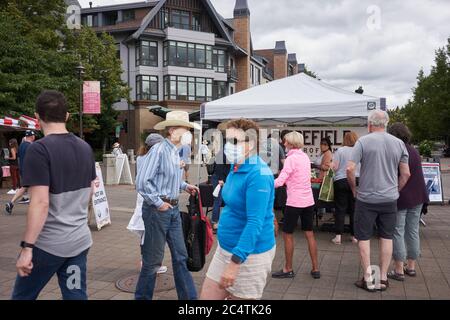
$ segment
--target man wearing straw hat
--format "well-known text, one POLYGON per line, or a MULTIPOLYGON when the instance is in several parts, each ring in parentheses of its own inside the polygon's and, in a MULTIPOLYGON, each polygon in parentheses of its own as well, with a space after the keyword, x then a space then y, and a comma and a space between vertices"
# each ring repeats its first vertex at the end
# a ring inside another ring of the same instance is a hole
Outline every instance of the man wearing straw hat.
POLYGON ((178 205, 180 190, 184 190, 193 195, 199 191, 197 187, 189 184, 182 180, 181 160, 177 149, 180 145, 183 135, 189 134, 189 130, 193 128, 199 130, 200 126, 189 121, 189 113, 182 111, 171 111, 166 116, 166 120, 156 125, 154 130, 164 130, 166 138, 160 143, 154 146, 142 161, 142 166, 136 178, 136 188, 138 192, 145 199, 141 210, 145 228, 144 242, 142 246, 142 256, 143 264, 137 285, 135 299, 140 300, 152 300, 157 273, 163 261, 166 241, 171 252, 173 271, 178 298, 182 300, 197 300, 197 292, 191 275, 187 268, 186 262, 188 257, 183 236, 180 214, 178 205))

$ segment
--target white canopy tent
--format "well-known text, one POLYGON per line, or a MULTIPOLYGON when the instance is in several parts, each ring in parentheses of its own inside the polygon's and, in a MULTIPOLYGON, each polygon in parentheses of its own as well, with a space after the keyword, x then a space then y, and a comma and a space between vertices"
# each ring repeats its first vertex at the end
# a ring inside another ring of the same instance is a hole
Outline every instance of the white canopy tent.
POLYGON ((224 98, 203 104, 201 110, 201 120, 224 120, 240 118, 252 119, 263 125, 271 126, 280 125, 331 125, 335 124, 358 125, 366 125, 369 110, 384 108, 385 99, 355 93, 332 86, 305 74, 301 73, 295 75, 251 88, 224 98))

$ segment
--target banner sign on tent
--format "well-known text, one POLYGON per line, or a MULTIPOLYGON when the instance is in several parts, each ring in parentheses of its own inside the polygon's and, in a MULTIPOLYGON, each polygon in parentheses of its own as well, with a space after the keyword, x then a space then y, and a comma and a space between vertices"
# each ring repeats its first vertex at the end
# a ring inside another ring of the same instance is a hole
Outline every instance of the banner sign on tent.
POLYGON ((422 163, 422 167, 426 186, 429 197, 430 203, 443 203, 444 199, 442 187, 442 183, 439 163, 422 163))
POLYGON ((101 169, 99 163, 96 163, 95 168, 96 166, 96 172, 97 176, 94 182, 94 191, 92 197, 92 204, 98 230, 99 230, 106 225, 111 224, 110 214, 108 202, 104 185, 103 180, 101 169))
POLYGON ((100 103, 100 81, 83 81, 83 113, 88 114, 101 114, 100 103))
POLYGON ((347 132, 354 131, 360 137, 367 134, 368 132, 366 127, 300 127, 295 128, 285 128, 291 130, 295 130, 302 134, 304 138, 304 146, 303 151, 309 156, 311 160, 315 160, 321 153, 320 146, 320 142, 322 138, 329 137, 333 146, 333 152, 343 145, 343 141, 344 137, 347 132))

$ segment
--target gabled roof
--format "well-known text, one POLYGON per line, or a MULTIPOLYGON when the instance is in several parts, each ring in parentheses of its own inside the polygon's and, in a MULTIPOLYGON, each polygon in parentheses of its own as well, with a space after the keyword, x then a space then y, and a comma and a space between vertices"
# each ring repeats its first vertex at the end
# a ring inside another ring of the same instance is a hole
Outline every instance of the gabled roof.
MULTIPOLYGON (((199 0, 202 1, 215 24, 219 31, 222 37, 232 43, 234 43, 231 38, 226 29, 222 20, 209 0, 199 0)), ((160 0, 156 6, 146 15, 142 21, 140 28, 128 39, 130 40, 137 39, 143 34, 145 30, 156 15, 159 11, 164 5, 168 0, 160 0)))
MULTIPOLYGON (((122 10, 134 9, 152 7, 158 4, 159 0, 154 0, 156 1, 144 1, 129 3, 124 4, 120 4, 101 6, 95 6, 91 8, 82 8, 82 14, 89 13, 105 12, 109 11, 122 10)), ((72 0, 68 0, 66 1, 70 1, 72 0)))

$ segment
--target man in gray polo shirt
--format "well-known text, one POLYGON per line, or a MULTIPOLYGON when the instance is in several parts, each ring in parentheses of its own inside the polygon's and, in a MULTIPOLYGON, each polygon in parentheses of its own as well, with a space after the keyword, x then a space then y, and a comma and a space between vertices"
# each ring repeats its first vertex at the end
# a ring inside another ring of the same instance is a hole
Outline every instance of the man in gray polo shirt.
POLYGON ((356 238, 359 242, 360 257, 364 273, 364 278, 354 284, 358 287, 371 292, 386 290, 388 286, 387 273, 391 259, 393 246, 392 240, 396 222, 397 207, 396 203, 399 196, 399 192, 405 185, 410 175, 408 163, 408 152, 403 142, 390 134, 386 133, 386 128, 390 118, 385 111, 375 110, 368 115, 368 126, 369 134, 359 139, 354 147, 351 159, 347 167, 347 178, 356 198, 355 211, 355 222, 354 229, 356 238), (381 274, 378 283, 373 279, 370 258, 370 241, 375 226, 377 227, 380 244, 380 264, 381 274), (356 189, 355 171, 358 164, 361 164, 359 185, 356 189))

